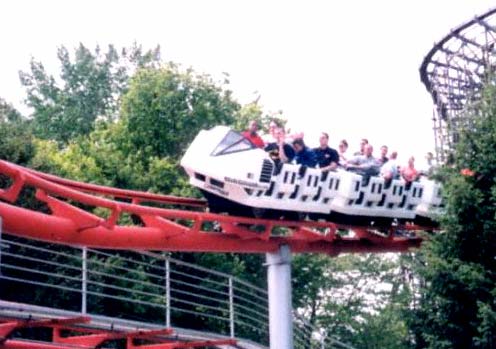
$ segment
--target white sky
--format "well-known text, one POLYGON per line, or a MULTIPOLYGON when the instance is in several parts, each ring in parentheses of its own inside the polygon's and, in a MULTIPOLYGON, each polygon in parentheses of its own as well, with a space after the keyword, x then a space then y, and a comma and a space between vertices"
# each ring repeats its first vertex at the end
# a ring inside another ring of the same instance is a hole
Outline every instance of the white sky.
POLYGON ((0 26, 2 53, 0 57, 0 96, 19 107, 24 94, 18 78, 18 70, 26 70, 31 56, 43 62, 50 71, 57 73, 56 48, 62 44, 72 48, 80 42, 92 49, 98 43, 103 46, 112 43, 118 47, 129 46, 134 40, 148 49, 161 44, 163 58, 218 77, 225 71, 231 75, 231 88, 240 102, 247 103, 259 94, 266 112, 282 110, 292 129, 305 131, 307 144, 315 144, 320 130, 330 132, 332 146, 343 137, 350 142, 350 151, 356 151, 360 137, 368 137, 377 150, 382 143, 400 151, 400 160, 413 153, 419 157, 433 148, 432 107, 430 96, 420 81, 418 68, 430 48, 453 28, 494 6, 491 0, 443 0, 267 1, 234 1, 187 1, 109 1, 16 1, 2 2, 0 26))

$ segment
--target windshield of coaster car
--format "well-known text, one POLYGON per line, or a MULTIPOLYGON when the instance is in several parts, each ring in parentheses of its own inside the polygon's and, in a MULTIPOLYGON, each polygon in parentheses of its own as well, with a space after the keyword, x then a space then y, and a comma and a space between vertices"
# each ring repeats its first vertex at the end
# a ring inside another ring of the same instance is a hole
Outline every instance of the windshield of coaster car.
POLYGON ((219 144, 216 147, 211 154, 213 156, 225 155, 226 154, 244 151, 249 150, 256 148, 249 140, 244 137, 239 133, 234 131, 229 131, 219 144))

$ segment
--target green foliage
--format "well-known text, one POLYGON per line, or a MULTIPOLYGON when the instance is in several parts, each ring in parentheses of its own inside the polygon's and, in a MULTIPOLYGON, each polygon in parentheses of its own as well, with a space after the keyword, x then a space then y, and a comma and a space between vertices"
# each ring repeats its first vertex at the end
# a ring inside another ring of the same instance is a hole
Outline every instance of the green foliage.
POLYGON ((233 125, 235 113, 240 108, 239 104, 232 99, 231 92, 216 84, 208 76, 196 74, 191 70, 182 73, 174 64, 169 64, 159 69, 141 69, 132 79, 129 90, 123 99, 122 115, 125 127, 129 131, 127 141, 127 152, 130 153, 141 150, 145 156, 152 155, 160 157, 168 156, 176 159, 180 157, 199 130, 221 124, 233 125))
POLYGON ((360 348, 369 349, 396 348, 394 349, 409 348, 410 344, 408 336, 408 329, 404 320, 401 316, 400 308, 393 304, 391 304, 381 310, 379 314, 366 316, 364 320, 364 325, 358 337, 360 341, 355 345, 360 348))
POLYGON ((159 307, 165 305, 165 297, 158 296, 163 292, 160 283, 156 280, 160 277, 153 268, 148 267, 145 263, 150 261, 139 261, 140 256, 125 253, 106 256, 95 256, 90 254, 88 261, 88 269, 92 271, 88 276, 88 308, 89 312, 113 317, 130 318, 150 322, 163 323, 163 308, 159 307), (134 302, 124 301, 131 298, 134 302), (110 296, 105 297, 101 294, 110 296))
POLYGON ((493 299, 492 303, 488 303, 478 302, 478 316, 479 324, 477 329, 478 335, 474 339, 475 346, 479 348, 494 348, 496 345, 496 305, 494 299, 496 299, 496 287, 492 291, 493 299))
POLYGON ((249 124, 250 120, 255 120, 259 122, 259 125, 264 125, 263 114, 262 108, 260 106, 256 101, 245 105, 240 108, 237 114, 235 122, 233 128, 239 131, 245 130, 249 124))
POLYGON ((311 323, 325 329, 330 336, 359 348, 407 348, 408 344, 406 323, 402 318, 402 311, 409 299, 410 291, 408 274, 402 266, 407 263, 399 256, 364 255, 346 255, 335 258, 319 255, 299 255, 294 257, 293 270, 293 304, 300 314, 304 314, 311 323), (383 335, 385 331, 389 332, 387 338, 383 335))
POLYGON ((126 91, 129 78, 136 68, 156 65, 160 56, 159 48, 143 53, 140 46, 135 45, 129 49, 122 49, 120 53, 114 46, 110 45, 105 53, 98 47, 93 52, 80 43, 72 58, 67 47, 61 46, 57 54, 61 67, 59 80, 47 73, 43 64, 32 59, 30 65, 30 72, 20 72, 21 83, 25 86, 27 94, 26 103, 33 108, 33 124, 36 135, 46 139, 52 139, 65 144, 76 136, 89 134, 94 128, 95 121, 99 119, 108 120, 116 119, 120 104, 121 95, 126 91))
POLYGON ((34 154, 33 137, 30 128, 29 122, 25 120, 19 112, 11 105, 0 98, 0 159, 9 161, 20 164, 25 164, 32 158, 34 154))
POLYGON ((269 129, 269 125, 271 121, 274 121, 281 126, 285 126, 287 122, 280 114, 275 114, 271 115, 263 113, 262 105, 258 104, 258 98, 257 100, 242 106, 237 113, 235 121, 233 128, 239 131, 246 130, 248 126, 250 121, 254 120, 258 121, 259 125, 260 132, 268 133, 269 129))
POLYGON ((177 163, 183 151, 200 129, 220 123, 231 123, 234 119, 233 114, 239 106, 231 98, 229 92, 216 85, 205 76, 195 75, 191 69, 186 73, 180 73, 172 65, 169 68, 155 69, 149 68, 139 72, 124 97, 123 119, 113 122, 100 121, 94 124, 95 129, 86 136, 73 137, 61 151, 55 141, 36 141, 37 151, 31 165, 37 169, 81 181, 123 188, 186 196, 198 196, 197 192, 187 184, 187 179, 177 163), (158 136, 146 137, 149 132, 158 136), (165 115, 160 114, 165 110, 170 112, 165 115), (149 99, 150 95, 155 95, 156 99, 149 99), (174 129, 169 128, 174 124, 174 129))
POLYGON ((8 103, 2 98, 0 98, 0 122, 2 123, 11 122, 9 123, 21 121, 23 118, 20 112, 15 109, 12 105, 8 103))
POLYGON ((36 141, 36 155, 32 160, 31 165, 39 170, 57 174, 63 177, 85 182, 128 189, 142 190, 151 192, 190 196, 198 195, 187 183, 186 177, 181 173, 176 160, 168 158, 159 158, 154 156, 144 157, 139 153, 126 155, 113 141, 118 125, 110 124, 91 133, 88 138, 83 138, 69 144, 61 151, 54 141, 46 141, 40 140, 36 141))
POLYGON ((317 312, 323 306, 325 295, 325 291, 336 285, 335 281, 329 274, 334 263, 328 257, 319 255, 298 255, 294 257, 292 273, 293 287, 293 308, 305 308, 308 313, 308 319, 310 323, 315 324, 317 312))
POLYGON ((423 281, 420 291, 419 306, 416 310, 410 325, 417 338, 418 348, 493 348, 496 329, 494 325, 495 303, 494 285, 496 281, 496 261, 494 257, 496 246, 495 224, 496 210, 495 201, 496 186, 494 174, 496 170, 496 89, 489 85, 484 92, 482 101, 468 112, 471 122, 461 134, 461 139, 455 152, 453 168, 446 170, 444 176, 446 180, 444 184, 446 212, 442 219, 443 233, 433 238, 424 252, 424 263, 418 268, 423 281), (475 174, 471 176, 463 176, 459 171, 465 168, 471 169, 475 174))

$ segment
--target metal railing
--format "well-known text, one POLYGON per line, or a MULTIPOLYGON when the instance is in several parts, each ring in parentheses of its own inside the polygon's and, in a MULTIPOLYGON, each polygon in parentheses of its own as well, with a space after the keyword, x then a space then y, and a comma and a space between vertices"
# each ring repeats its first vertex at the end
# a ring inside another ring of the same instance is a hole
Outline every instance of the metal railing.
MULTIPOLYGON (((145 321, 154 324, 212 332, 233 337, 247 339, 267 346, 269 337, 268 320, 268 302, 267 291, 233 276, 208 269, 172 258, 166 254, 159 254, 147 252, 105 251, 43 243, 0 234, 0 299, 81 312, 83 314, 102 315, 131 320, 145 321)), ((320 335, 322 331, 310 325, 303 318, 295 318, 294 339, 296 349, 325 348, 350 348, 344 344, 320 335)))

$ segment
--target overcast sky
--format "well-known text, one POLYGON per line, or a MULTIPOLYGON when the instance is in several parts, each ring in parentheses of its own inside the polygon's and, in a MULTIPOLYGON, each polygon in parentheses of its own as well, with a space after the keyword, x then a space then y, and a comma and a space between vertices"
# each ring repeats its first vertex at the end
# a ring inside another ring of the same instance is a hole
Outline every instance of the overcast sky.
POLYGON ((93 49, 96 44, 103 46, 111 43, 119 47, 128 46, 134 41, 148 48, 161 45, 163 58, 217 77, 226 71, 231 77, 231 88, 240 102, 247 103, 260 94, 260 101, 267 112, 282 110, 292 129, 305 131, 307 143, 315 144, 320 130, 330 132, 332 146, 342 138, 348 139, 352 152, 357 148, 359 138, 368 137, 377 150, 382 143, 399 150, 403 158, 410 154, 420 155, 433 148, 432 103, 429 95, 420 81, 418 69, 425 55, 451 29, 494 6, 491 0, 459 0, 295 1, 207 1, 145 1, 32 1, 3 1, 0 31, 2 38, 2 53, 0 57, 0 96, 17 106, 21 106, 24 93, 18 78, 18 71, 27 69, 30 57, 40 60, 53 72, 57 72, 56 48, 62 44, 72 48, 80 42, 93 49))

